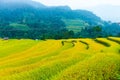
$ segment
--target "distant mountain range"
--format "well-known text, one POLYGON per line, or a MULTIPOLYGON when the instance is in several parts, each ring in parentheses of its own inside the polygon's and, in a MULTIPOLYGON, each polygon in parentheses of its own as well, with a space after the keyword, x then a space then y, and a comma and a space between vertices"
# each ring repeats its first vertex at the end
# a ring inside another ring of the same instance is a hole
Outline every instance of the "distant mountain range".
POLYGON ((39 38, 54 38, 59 39, 63 38, 82 37, 95 37, 100 36, 102 37, 112 35, 114 36, 118 36, 120 32, 120 28, 119 24, 107 22, 101 19, 101 18, 97 16, 93 13, 89 11, 85 10, 73 10, 68 6, 52 6, 50 7, 46 6, 43 4, 30 0, 4 0, 0 1, 0 37, 20 38, 30 38, 34 39, 39 38), (98 32, 95 31, 98 30, 98 32), (102 32, 99 32, 100 31, 102 32))
POLYGON ((23 7, 27 5, 32 6, 37 8, 41 7, 39 8, 45 8, 46 6, 40 3, 30 0, 0 0, 0 7, 13 7, 11 6, 15 7, 19 7, 19 6, 23 7))

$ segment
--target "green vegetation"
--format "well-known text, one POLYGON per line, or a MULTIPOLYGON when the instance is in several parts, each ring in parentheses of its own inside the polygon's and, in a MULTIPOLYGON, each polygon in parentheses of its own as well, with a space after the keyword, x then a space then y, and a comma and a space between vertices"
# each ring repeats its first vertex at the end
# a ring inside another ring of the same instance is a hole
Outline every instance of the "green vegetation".
MULTIPOLYGON (((119 53, 120 47, 119 43, 115 42, 116 41, 109 40, 106 38, 97 38, 98 42, 94 41, 94 39, 87 38, 85 39, 74 39, 54 40, 45 40, 47 41, 33 40, 26 39, 18 40, 15 39, 5 40, 0 39, 0 80, 119 80, 120 76, 120 55, 119 53), (106 45, 106 43, 110 45, 112 45, 108 47, 103 45, 106 45), (85 47, 89 46, 89 48, 85 47)), ((120 41, 120 40, 119 36, 118 38, 112 37, 112 39, 119 41, 120 41)))
POLYGON ((71 20, 69 19, 63 19, 64 23, 65 21, 66 27, 69 31, 70 30, 74 31, 75 33, 83 31, 81 30, 86 28, 84 27, 88 27, 90 25, 84 21, 79 19, 74 19, 76 20, 72 19, 71 20))
POLYGON ((8 37, 14 39, 22 39, 20 38, 29 39, 43 39, 41 40, 50 39, 62 39, 86 37, 87 38, 105 37, 110 36, 119 36, 120 32, 120 25, 116 23, 111 23, 104 21, 94 14, 92 12, 84 10, 72 10, 70 7, 66 6, 49 7, 39 3, 35 2, 31 0, 24 1, 18 0, 17 1, 15 0, 11 1, 5 0, 0 2, 0 38, 8 37))
POLYGON ((21 24, 13 23, 8 26, 10 26, 14 28, 15 30, 19 30, 28 31, 30 28, 28 26, 21 24))

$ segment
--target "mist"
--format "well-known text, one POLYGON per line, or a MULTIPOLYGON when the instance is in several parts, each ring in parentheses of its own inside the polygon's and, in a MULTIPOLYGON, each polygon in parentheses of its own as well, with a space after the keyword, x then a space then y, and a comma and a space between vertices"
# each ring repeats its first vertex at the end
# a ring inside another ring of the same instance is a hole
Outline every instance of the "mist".
POLYGON ((72 7, 70 8, 74 10, 77 9, 81 9, 91 11, 98 16, 100 16, 103 20, 115 22, 120 22, 120 14, 119 16, 120 12, 120 2, 117 0, 92 0, 88 1, 82 0, 78 1, 76 0, 72 1, 68 0, 61 0, 63 1, 59 0, 33 0, 41 3, 42 3, 48 6, 62 6, 66 5, 70 7, 72 7))

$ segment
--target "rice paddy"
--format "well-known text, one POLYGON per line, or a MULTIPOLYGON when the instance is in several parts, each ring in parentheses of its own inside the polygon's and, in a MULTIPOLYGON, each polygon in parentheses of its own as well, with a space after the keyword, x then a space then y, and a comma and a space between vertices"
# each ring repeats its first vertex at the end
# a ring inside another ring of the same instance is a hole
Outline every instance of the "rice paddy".
POLYGON ((18 39, 4 40, 0 39, 0 80, 120 80, 120 46, 119 41, 120 43, 120 38, 116 37, 110 37, 108 38, 100 38, 92 39, 88 38, 84 39, 74 39, 54 40, 48 40, 44 41, 40 40, 32 40, 26 39, 16 40, 18 39))

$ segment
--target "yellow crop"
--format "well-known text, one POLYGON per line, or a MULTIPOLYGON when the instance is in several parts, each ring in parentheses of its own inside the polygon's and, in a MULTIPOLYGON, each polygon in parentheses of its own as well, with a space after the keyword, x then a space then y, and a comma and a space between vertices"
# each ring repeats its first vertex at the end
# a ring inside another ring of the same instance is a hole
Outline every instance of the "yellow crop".
POLYGON ((88 39, 90 38, 82 39, 74 39, 54 40, 48 40, 44 41, 38 40, 39 41, 26 39, 20 40, 14 40, 16 39, 8 40, 4 40, 0 39, 0 80, 116 80, 120 78, 120 43, 119 45, 120 38, 118 37, 108 37, 111 39, 103 38, 97 38, 98 42, 94 39, 88 39), (115 40, 110 40, 113 39, 115 40), (108 45, 110 46, 105 46, 108 45))

